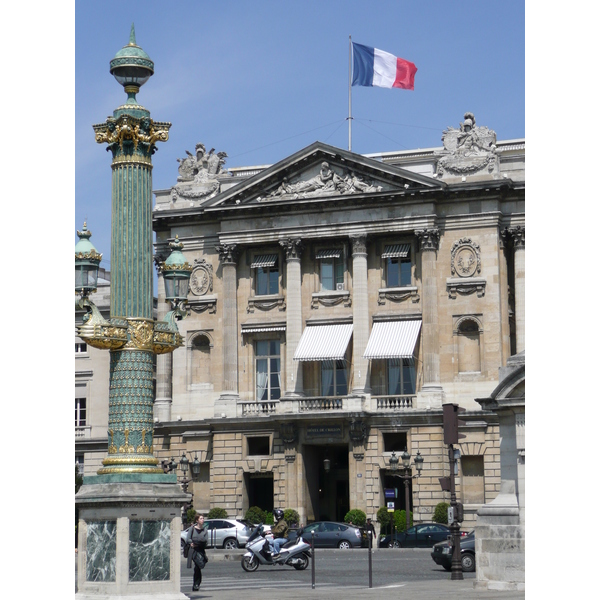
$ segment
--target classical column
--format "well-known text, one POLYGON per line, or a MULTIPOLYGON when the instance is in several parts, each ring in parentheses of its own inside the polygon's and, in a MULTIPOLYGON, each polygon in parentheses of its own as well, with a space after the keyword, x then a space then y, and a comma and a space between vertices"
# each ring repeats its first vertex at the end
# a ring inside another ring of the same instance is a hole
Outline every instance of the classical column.
POLYGON ((440 235, 439 228, 414 231, 420 241, 421 257, 421 272, 423 292, 422 303, 422 318, 423 378, 423 385, 416 404, 424 406, 441 406, 443 399, 443 391, 440 380, 440 349, 439 340, 437 270, 436 266, 440 235))
POLYGON ((369 376, 369 360, 363 357, 368 342, 369 332, 369 321, 367 275, 367 262, 366 235, 351 236, 353 275, 352 303, 353 309, 353 356, 354 372, 352 394, 359 394, 370 393, 369 376))
POLYGON ((236 244, 224 244, 216 246, 222 266, 223 298, 223 385, 220 399, 215 405, 215 416, 223 416, 232 417, 236 416, 236 404, 239 397, 238 390, 238 340, 237 297, 237 260, 239 256, 239 250, 236 244))
MULTIPOLYGON (((154 417, 161 423, 171 421, 172 393, 172 353, 164 353, 156 356, 156 396, 154 404, 154 417)), ((157 270, 158 278, 158 294, 157 321, 163 321, 169 309, 169 305, 164 301, 165 295, 165 291, 162 265, 167 257, 156 252, 154 259, 157 270)))
POLYGON ((514 253, 515 307, 516 347, 517 354, 525 349, 525 228, 521 226, 507 229, 513 240, 514 253))
POLYGON ((301 271, 301 256, 304 246, 300 238, 280 240, 280 245, 285 249, 286 257, 286 351, 285 364, 286 368, 285 397, 303 396, 302 362, 292 360, 302 333, 301 271))
POLYGON ((508 272, 508 260, 509 236, 506 230, 500 230, 498 237, 499 285, 499 292, 500 296, 499 300, 501 319, 501 358, 503 367, 511 355, 510 326, 509 289, 508 272))

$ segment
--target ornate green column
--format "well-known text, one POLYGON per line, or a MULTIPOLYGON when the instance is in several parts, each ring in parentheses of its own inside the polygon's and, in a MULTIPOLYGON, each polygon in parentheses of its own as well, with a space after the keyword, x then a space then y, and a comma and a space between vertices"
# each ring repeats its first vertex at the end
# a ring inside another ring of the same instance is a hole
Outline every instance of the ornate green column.
POLYGON ((84 224, 75 252, 75 290, 80 297, 76 304, 86 312, 76 334, 92 346, 110 351, 108 438, 108 454, 96 475, 86 477, 74 500, 79 510, 76 600, 159 598, 163 600, 187 600, 180 590, 180 555, 181 509, 192 497, 180 488, 175 473, 164 473, 153 453, 153 355, 172 352, 183 343, 175 321, 183 317, 191 268, 181 251, 182 245, 177 239, 171 243, 172 253, 160 264, 165 286, 165 296, 172 306, 160 322, 153 319, 152 188, 152 157, 158 141, 167 141, 170 124, 152 121, 148 110, 138 104, 136 94, 154 71, 154 63, 137 44, 132 26, 129 44, 119 51, 110 64, 110 70, 127 94, 127 101, 102 123, 94 126, 96 141, 106 145, 112 156, 111 305, 110 319, 105 319, 89 297, 96 287, 100 255, 90 242, 91 233, 84 224))
MULTIPOLYGON (((112 155, 111 260, 111 319, 106 321, 93 311, 87 298, 81 299, 91 313, 77 333, 91 345, 110 349, 110 376, 108 442, 108 453, 98 474, 164 474, 153 454, 153 365, 155 353, 171 352, 182 343, 174 318, 184 315, 176 302, 163 322, 155 323, 153 317, 152 188, 152 155, 156 150, 156 142, 167 141, 170 123, 153 121, 148 110, 136 102, 136 93, 154 72, 154 64, 146 53, 136 43, 133 25, 129 43, 118 52, 110 63, 110 71, 128 94, 127 101, 102 123, 93 126, 97 143, 106 144, 112 155)), ((179 243, 175 249, 182 257, 179 243)))

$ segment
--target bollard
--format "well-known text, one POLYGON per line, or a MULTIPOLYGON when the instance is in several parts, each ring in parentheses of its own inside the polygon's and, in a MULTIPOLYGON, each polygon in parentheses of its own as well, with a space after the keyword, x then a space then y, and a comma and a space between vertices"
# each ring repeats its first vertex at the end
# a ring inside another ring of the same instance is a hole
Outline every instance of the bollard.
POLYGON ((312 564, 312 589, 315 589, 315 558, 314 537, 314 531, 315 530, 311 531, 311 542, 312 564))
POLYGON ((372 531, 368 530, 368 556, 369 578, 369 588, 373 588, 372 581, 372 531))

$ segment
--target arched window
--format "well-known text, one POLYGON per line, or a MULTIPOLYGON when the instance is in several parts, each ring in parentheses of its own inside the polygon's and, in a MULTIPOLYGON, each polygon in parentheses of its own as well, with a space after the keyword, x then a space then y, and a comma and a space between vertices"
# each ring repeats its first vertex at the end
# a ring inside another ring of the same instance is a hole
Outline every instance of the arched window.
POLYGON ((458 326, 457 332, 458 340, 458 369, 460 373, 469 372, 481 372, 480 342, 480 325, 473 319, 464 319, 458 326))

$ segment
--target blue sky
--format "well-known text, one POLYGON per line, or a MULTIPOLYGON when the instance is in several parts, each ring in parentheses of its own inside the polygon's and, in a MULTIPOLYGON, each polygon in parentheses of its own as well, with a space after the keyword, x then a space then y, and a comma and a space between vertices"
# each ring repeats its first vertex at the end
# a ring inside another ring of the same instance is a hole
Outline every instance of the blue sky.
POLYGON ((75 19, 75 226, 79 229, 86 218, 96 247, 104 256, 102 266, 110 269, 110 154, 94 141, 92 124, 103 122, 127 97, 109 72, 109 61, 128 41, 131 24, 135 23, 136 41, 155 62, 155 75, 142 87, 137 100, 151 111, 152 119, 172 122, 169 141, 161 144, 153 159, 153 189, 165 189, 176 183, 178 159, 199 142, 228 154, 227 167, 273 164, 317 140, 348 149, 348 121, 349 36, 358 43, 378 48, 416 63, 415 91, 361 87, 352 87, 352 151, 366 153, 440 146, 443 129, 458 126, 466 110, 474 113, 478 124, 495 129, 500 140, 525 137, 525 13, 523 0, 449 2, 440 0, 427 2, 372 0, 305 0, 301 2, 225 0, 221 2, 105 1, 101 2, 76 2, 75 19))

